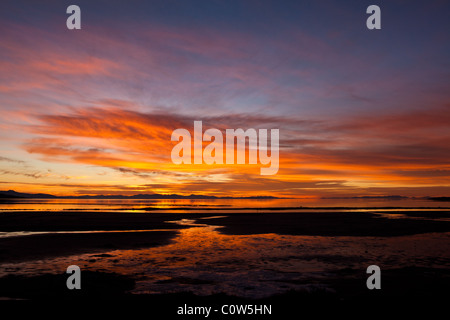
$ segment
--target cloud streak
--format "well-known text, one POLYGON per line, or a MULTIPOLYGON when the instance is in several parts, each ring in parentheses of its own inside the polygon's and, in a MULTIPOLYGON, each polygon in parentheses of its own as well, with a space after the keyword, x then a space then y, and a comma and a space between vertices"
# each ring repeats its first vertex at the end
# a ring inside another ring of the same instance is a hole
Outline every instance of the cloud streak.
POLYGON ((349 4, 312 4, 288 3, 278 6, 264 2, 250 2, 239 6, 241 15, 222 10, 216 1, 197 9, 194 16, 181 2, 161 11, 152 10, 154 3, 144 3, 124 9, 128 14, 119 19, 111 13, 117 5, 113 0, 105 11, 100 10, 79 33, 60 28, 51 9, 47 16, 37 12, 34 19, 28 19, 29 8, 21 8, 13 2, 1 5, 16 12, 1 19, 0 66, 0 141, 3 151, 0 166, 3 182, 24 186, 29 178, 37 187, 57 189, 57 181, 76 176, 80 183, 61 183, 68 192, 133 192, 153 190, 176 193, 230 194, 234 193, 296 195, 358 193, 391 193, 387 190, 433 190, 438 196, 449 184, 450 107, 447 84, 449 80, 445 22, 439 27, 422 24, 417 14, 425 9, 437 17, 448 11, 443 3, 424 4, 407 11, 400 10, 402 17, 391 22, 392 32, 368 35, 355 21, 359 13, 349 4), (179 128, 192 129, 194 119, 203 121, 204 128, 233 129, 263 128, 280 130, 280 170, 276 176, 262 179, 258 165, 201 165, 177 166, 171 163, 170 153, 174 143, 170 141, 172 130, 179 128), (63 174, 46 175, 46 169, 54 166, 63 174), (407 32, 400 21, 417 21, 407 32), (326 23, 316 22, 319 15, 326 23))
POLYGON ((445 127, 445 119, 439 118, 439 113, 446 108, 437 108, 434 114, 425 119, 421 112, 404 114, 414 126, 403 126, 401 113, 386 122, 385 115, 367 118, 356 117, 337 122, 243 114, 204 117, 204 128, 244 128, 254 127, 280 128, 281 135, 280 168, 279 174, 270 179, 263 179, 258 176, 257 166, 219 165, 185 165, 177 166, 171 163, 170 153, 174 143, 170 141, 172 131, 177 128, 185 128, 192 131, 195 117, 172 113, 145 113, 112 107, 95 107, 77 108, 75 113, 63 115, 39 115, 40 124, 26 127, 37 137, 22 145, 30 153, 37 154, 47 161, 58 161, 109 168, 125 176, 133 176, 142 180, 166 180, 163 184, 155 183, 173 192, 177 190, 211 192, 223 191, 234 192, 247 188, 256 192, 266 189, 293 194, 303 189, 343 189, 370 184, 383 184, 393 186, 405 186, 409 184, 429 186, 444 184, 448 181, 450 167, 447 160, 450 155, 447 146, 449 136, 441 133, 437 138, 432 133, 445 127), (430 118, 435 117, 436 123, 430 118))

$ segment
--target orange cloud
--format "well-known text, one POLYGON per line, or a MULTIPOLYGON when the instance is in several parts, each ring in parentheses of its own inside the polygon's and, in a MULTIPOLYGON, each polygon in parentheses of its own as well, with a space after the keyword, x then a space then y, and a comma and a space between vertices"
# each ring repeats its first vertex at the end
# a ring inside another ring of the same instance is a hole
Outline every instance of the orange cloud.
MULTIPOLYGON (((376 193, 410 189, 441 192, 449 186, 450 105, 436 98, 424 107, 415 101, 419 95, 409 95, 403 100, 413 104, 402 109, 356 112, 347 117, 328 115, 326 111, 333 108, 337 97, 351 97, 345 103, 357 101, 359 106, 369 104, 377 108, 376 92, 388 88, 398 88, 402 79, 381 77, 354 84, 350 75, 368 74, 377 67, 368 57, 343 56, 336 52, 329 43, 299 31, 289 34, 290 41, 252 37, 241 32, 228 31, 219 35, 213 31, 195 29, 177 30, 166 27, 137 28, 131 37, 92 25, 89 32, 72 33, 70 41, 65 40, 66 34, 0 22, 2 37, 0 44, 0 90, 2 144, 17 139, 25 150, 47 164, 54 163, 111 170, 114 179, 102 185, 90 181, 91 191, 116 192, 154 189, 163 192, 225 194, 229 193, 299 195, 370 192, 376 193), (262 179, 258 165, 173 165, 170 158, 172 130, 179 128, 192 130, 193 120, 202 120, 205 128, 275 128, 281 130, 280 170, 276 176, 262 179), (321 119, 296 116, 298 109, 316 109, 321 119), (339 79, 341 67, 351 80, 339 79), (264 115, 254 110, 262 110, 279 116, 264 115), (336 74, 328 73, 327 66, 334 66, 336 74), (130 187, 131 177, 139 187, 130 187), (336 84, 333 77, 343 81, 336 84)), ((11 170, 11 162, 6 161, 0 174, 14 181, 20 174, 30 180, 45 179, 44 171, 11 170)), ((83 187, 73 184, 71 189, 83 187)), ((88 182, 82 189, 89 190, 88 182)), ((63 186, 70 190, 70 183, 63 186)))
POLYGON ((432 135, 428 142, 422 131, 437 129, 426 121, 422 126, 403 127, 404 136, 396 137, 397 128, 393 120, 385 123, 383 116, 371 118, 370 132, 359 126, 363 121, 359 118, 346 120, 346 125, 336 125, 330 123, 289 118, 239 114, 204 118, 204 129, 214 127, 221 129, 257 127, 281 128, 280 170, 276 176, 263 178, 259 177, 259 165, 174 165, 170 159, 170 153, 175 142, 170 141, 172 131, 177 128, 192 130, 194 118, 178 114, 142 113, 113 107, 107 108, 103 106, 80 109, 72 114, 39 116, 40 125, 28 126, 28 130, 38 136, 23 146, 28 152, 39 154, 47 161, 61 161, 110 168, 124 175, 129 175, 142 179, 159 179, 154 185, 167 191, 214 193, 221 192, 234 193, 246 190, 251 194, 259 194, 264 190, 282 194, 297 195, 314 190, 320 194, 353 190, 382 185, 393 188, 419 186, 443 186, 449 184, 450 170, 448 163, 449 150, 445 147, 446 137, 436 141, 432 135), (407 144, 405 136, 413 134, 421 130, 421 144, 417 145, 415 138, 407 144), (367 140, 372 141, 376 140, 376 144, 364 145, 367 140), (392 126, 392 136, 388 133, 392 126))

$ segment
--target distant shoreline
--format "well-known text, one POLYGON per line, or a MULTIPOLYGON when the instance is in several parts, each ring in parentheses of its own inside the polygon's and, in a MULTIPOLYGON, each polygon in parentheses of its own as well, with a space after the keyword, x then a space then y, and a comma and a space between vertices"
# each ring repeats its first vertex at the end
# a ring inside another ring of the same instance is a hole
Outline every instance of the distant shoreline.
POLYGON ((160 200, 169 199, 187 199, 212 200, 217 199, 224 200, 231 199, 229 200, 237 199, 260 200, 270 199, 268 200, 277 199, 295 199, 293 198, 289 198, 269 196, 252 196, 244 197, 222 196, 194 195, 196 194, 187 195, 171 194, 140 194, 128 196, 124 195, 96 195, 66 196, 57 196, 49 194, 38 193, 38 194, 25 193, 17 192, 13 190, 6 191, 0 191, 0 198, 7 199, 44 199, 119 199, 117 200, 138 199, 160 200))
MULTIPOLYGON (((23 193, 12 190, 0 191, 0 199, 100 199, 98 200, 104 199, 108 200, 112 199, 123 200, 131 200, 135 199, 140 200, 174 200, 178 199, 195 200, 258 200, 293 200, 298 199, 300 202, 304 198, 288 197, 264 196, 240 196, 242 197, 228 196, 198 195, 194 194, 189 195, 169 194, 141 194, 126 196, 128 195, 91 195, 69 196, 57 196, 50 194, 39 193, 35 194, 31 193, 23 193)), ((426 196, 420 197, 414 197, 394 195, 387 195, 385 196, 363 196, 341 197, 321 197, 322 200, 341 200, 345 199, 349 200, 353 199, 358 200, 405 200, 409 199, 414 200, 427 200, 445 202, 450 202, 450 197, 445 196, 435 197, 426 196)))

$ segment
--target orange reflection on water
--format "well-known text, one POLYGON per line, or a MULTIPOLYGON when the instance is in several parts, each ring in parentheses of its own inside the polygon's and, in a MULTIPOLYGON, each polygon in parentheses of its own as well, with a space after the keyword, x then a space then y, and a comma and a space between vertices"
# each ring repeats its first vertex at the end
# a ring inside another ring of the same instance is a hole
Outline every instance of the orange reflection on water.
POLYGON ((435 207, 436 210, 449 208, 436 201, 429 201, 425 199, 407 199, 397 200, 375 199, 326 199, 314 198, 258 199, 29 199, 10 199, 0 204, 0 212, 29 211, 98 211, 147 212, 212 212, 229 212, 233 210, 236 212, 270 210, 278 209, 283 210, 288 208, 293 211, 297 210, 323 210, 320 208, 348 208, 348 210, 379 207, 428 208, 435 207))
POLYGON ((288 290, 309 290, 319 287, 326 287, 327 279, 333 271, 348 268, 363 270, 370 264, 378 264, 388 268, 415 265, 429 266, 446 264, 435 257, 448 257, 449 248, 449 234, 441 233, 389 238, 377 237, 342 237, 298 236, 271 234, 249 235, 225 235, 220 232, 220 226, 215 226, 213 217, 196 221, 188 220, 177 221, 178 224, 191 224, 192 228, 182 229, 172 242, 163 246, 130 250, 114 250, 102 253, 96 252, 73 256, 0 265, 0 276, 10 273, 21 274, 63 273, 68 265, 75 264, 84 270, 113 272, 131 276, 136 279, 136 286, 132 293, 164 293, 189 291, 202 295, 224 292, 228 294, 255 298, 268 296, 288 290))

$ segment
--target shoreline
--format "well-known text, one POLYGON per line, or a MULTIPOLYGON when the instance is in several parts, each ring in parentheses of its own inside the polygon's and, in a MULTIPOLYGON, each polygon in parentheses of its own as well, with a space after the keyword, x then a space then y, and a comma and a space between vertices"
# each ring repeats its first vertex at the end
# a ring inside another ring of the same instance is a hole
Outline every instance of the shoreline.
POLYGON ((450 232, 450 221, 433 220, 450 216, 450 211, 436 212, 398 211, 384 213, 393 216, 404 215, 411 218, 391 219, 366 212, 294 212, 229 213, 225 216, 218 216, 210 220, 211 213, 151 213, 83 212, 44 212, 0 213, 0 232, 37 232, 42 231, 50 234, 22 235, 0 238, 0 263, 21 261, 92 252, 97 253, 114 250, 143 248, 167 244, 176 237, 178 231, 196 226, 171 223, 167 221, 179 221, 183 219, 192 219, 199 223, 222 226, 218 231, 225 235, 247 235, 270 234, 336 237, 342 236, 353 237, 390 237, 407 236, 426 233, 441 233, 450 232), (65 231, 69 233, 50 233, 65 231))
POLYGON ((136 277, 115 273, 96 271, 83 271, 82 290, 67 290, 65 283, 68 276, 66 273, 49 273, 32 276, 22 276, 10 275, 0 278, 0 300, 30 300, 46 302, 76 300, 86 301, 115 300, 145 301, 147 307, 151 305, 153 311, 157 310, 172 309, 176 311, 178 307, 185 304, 192 305, 210 305, 218 307, 222 305, 239 304, 266 304, 274 306, 277 310, 276 315, 284 314, 289 315, 301 305, 305 303, 330 303, 334 304, 351 303, 368 303, 381 302, 385 304, 402 302, 406 303, 417 302, 447 303, 448 289, 450 285, 450 269, 436 268, 405 267, 385 270, 383 290, 367 290, 361 283, 361 277, 366 277, 360 270, 341 269, 339 276, 328 280, 331 289, 319 288, 311 290, 292 290, 262 298, 250 298, 220 293, 209 295, 199 295, 189 292, 142 294, 134 294, 130 292, 136 284, 136 277))
POLYGON ((284 299, 301 299, 305 301, 359 301, 366 298, 387 301, 391 299, 422 299, 443 297, 450 283, 450 262, 447 248, 450 235, 450 221, 438 220, 450 216, 450 211, 419 211, 409 210, 386 212, 380 211, 383 215, 366 212, 287 212, 229 213, 220 216, 213 213, 148 213, 88 212, 22 212, 0 213, 0 232, 39 231, 57 232, 65 230, 69 233, 35 234, 0 238, 0 264, 4 275, 0 279, 0 297, 37 300, 42 299, 116 299, 149 301, 174 306, 172 299, 183 299, 183 303, 223 303, 228 301, 282 303, 284 299), (163 288, 217 287, 219 291, 231 285, 242 291, 225 291, 233 294, 260 286, 267 293, 268 283, 286 293, 262 299, 253 299, 223 294, 197 296, 193 293, 166 293, 163 288), (77 264, 82 268, 84 284, 92 288, 81 292, 68 291, 64 284, 68 274, 63 273, 69 264, 77 264), (382 292, 369 291, 365 286, 367 265, 380 263, 383 271, 382 292), (134 294, 130 293, 138 282, 143 281, 160 293, 155 294, 140 290, 134 294), (318 268, 316 272, 308 271, 308 267, 318 268), (300 291, 281 288, 305 288, 300 291))

